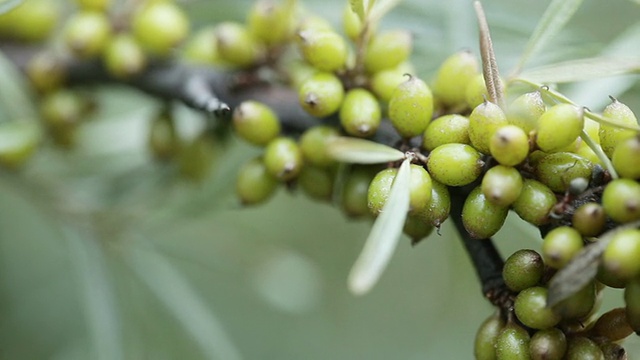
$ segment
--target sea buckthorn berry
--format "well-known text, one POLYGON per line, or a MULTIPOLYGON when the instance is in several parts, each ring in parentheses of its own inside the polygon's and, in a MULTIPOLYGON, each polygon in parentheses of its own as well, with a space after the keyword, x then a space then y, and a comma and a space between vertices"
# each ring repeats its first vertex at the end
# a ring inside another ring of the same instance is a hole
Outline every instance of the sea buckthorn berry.
POLYGON ((82 9, 85 10, 102 11, 102 12, 106 11, 113 1, 109 0, 75 0, 76 4, 82 9))
POLYGON ((287 2, 277 2, 273 0, 257 0, 254 4, 248 14, 247 19, 248 28, 254 37, 268 45, 275 45, 283 43, 292 37, 294 28, 293 23, 293 10, 287 2))
POLYGON ((365 69, 370 73, 374 73, 395 67, 407 60, 412 50, 412 37, 410 32, 405 30, 391 30, 375 34, 367 46, 364 57, 364 61, 365 69))
POLYGON ((515 212, 524 220, 534 225, 538 226, 547 223, 549 219, 549 213, 557 201, 555 194, 545 185, 538 181, 530 179, 524 179, 523 188, 519 197, 512 205, 515 212))
POLYGON ((462 211, 462 216, 463 224, 466 230, 473 238, 484 239, 491 237, 501 229, 508 213, 508 207, 496 205, 487 200, 480 187, 476 187, 467 197, 464 203, 462 211))
POLYGON ((575 154, 567 152, 559 152, 549 154, 545 156, 537 162, 535 169, 535 174, 538 180, 545 184, 554 192, 563 192, 567 190, 572 180, 579 178, 590 179, 592 174, 593 164, 587 160, 575 154))
POLYGON ((472 109, 483 103, 489 97, 484 78, 483 74, 479 73, 472 78, 467 85, 465 92, 465 100, 468 108, 472 109))
POLYGON ((490 142, 495 132, 501 127, 505 125, 508 125, 505 114, 499 106, 489 101, 486 101, 476 107, 469 116, 469 136, 472 146, 484 154, 490 154, 490 142))
POLYGON ((328 20, 323 17, 314 15, 308 15, 300 19, 295 30, 297 33, 308 30, 314 30, 314 31, 318 30, 331 31, 335 32, 335 31, 332 25, 328 20))
POLYGON ((363 26, 362 22, 360 18, 352 9, 350 5, 346 5, 344 9, 342 20, 343 29, 348 38, 354 41, 359 37, 362 30, 363 26))
POLYGON ((131 35, 125 34, 120 34, 113 37, 107 44, 103 54, 103 61, 109 73, 115 77, 122 78, 128 78, 141 72, 146 65, 146 57, 142 49, 135 39, 131 35))
POLYGON ((328 201, 331 200, 333 193, 335 178, 335 168, 324 168, 311 165, 305 165, 302 169, 297 179, 297 183, 307 195, 313 199, 324 201, 328 201))
MULTIPOLYGON (((635 136, 636 132, 632 130, 622 128, 612 125, 601 124, 598 131, 601 146, 606 155, 610 158, 612 157, 616 146, 626 139, 635 136)), ((634 126, 638 126, 638 122, 636 117, 632 110, 626 105, 613 98, 613 102, 606 106, 602 115, 618 123, 634 126)))
POLYGON ((568 338, 568 345, 567 352, 564 359, 569 360, 605 360, 604 355, 602 351, 596 343, 592 340, 586 337, 580 336, 568 338))
POLYGON ((517 317, 525 326, 535 329, 545 329, 553 327, 560 322, 561 317, 546 305, 548 290, 543 287, 538 286, 531 287, 521 291, 517 296, 514 303, 514 309, 517 317))
POLYGON ((529 345, 531 360, 562 360, 567 348, 567 340, 564 332, 556 328, 545 329, 537 331, 531 338, 529 345))
POLYGON ((624 299, 626 307, 626 313, 629 324, 636 333, 636 334, 640 334, 640 277, 636 277, 627 283, 624 293, 624 299))
POLYGON ((448 186, 461 186, 469 184, 478 178, 482 172, 483 162, 480 155, 477 150, 470 146, 465 144, 444 144, 434 149, 430 154, 427 163, 429 172, 434 179, 448 186))
POLYGON ((334 113, 339 109, 344 97, 344 89, 340 80, 333 74, 325 72, 321 72, 313 75, 303 82, 299 90, 299 100, 302 107, 310 114, 317 117, 325 117, 334 113))
POLYGON ((61 9, 59 3, 49 0, 26 0, 20 2, 19 5, 7 12, 0 14, 0 37, 4 37, 26 42, 36 42, 45 40, 51 34, 58 22, 61 13, 61 9))
POLYGON ((388 103, 390 100, 396 88, 406 80, 405 74, 416 72, 414 68, 409 62, 404 62, 393 68, 384 70, 377 72, 371 76, 371 89, 376 96, 383 102, 388 103))
POLYGON ((626 314, 626 311, 624 307, 618 307, 620 308, 615 308, 601 315, 592 328, 591 331, 595 336, 604 337, 611 341, 618 341, 627 337, 633 333, 633 329, 629 325, 626 314))
POLYGON ((502 273, 506 285, 513 291, 518 292, 537 285, 540 281, 544 273, 544 263, 540 254, 533 250, 525 249, 521 249, 509 256, 505 262, 502 273))
POLYGON ((599 203, 590 202, 582 205, 575 211, 572 217, 572 227, 574 228, 584 236, 589 237, 597 236, 602 233, 606 222, 606 215, 604 209, 599 203))
POLYGON ((199 30, 189 37, 186 42, 182 51, 182 57, 191 63, 209 65, 215 65, 221 62, 217 47, 216 34, 215 26, 208 26, 199 30))
POLYGON ((398 168, 389 168, 381 171, 374 177, 370 184, 367 197, 369 209, 374 216, 379 215, 387 200, 393 182, 398 171, 398 168))
POLYGON ((154 157, 159 160, 167 160, 172 158, 179 153, 181 143, 177 133, 173 120, 169 111, 162 111, 152 119, 148 133, 148 143, 149 149, 154 157))
POLYGON ((62 89, 51 93, 42 98, 40 106, 40 113, 44 121, 50 126, 62 126, 70 124, 74 124, 80 122, 85 115, 87 108, 87 104, 78 92, 62 89))
POLYGON ((0 141, 3 145, 0 149, 0 165, 6 168, 12 169, 16 169, 23 165, 35 152, 42 137, 42 133, 39 126, 35 123, 27 121, 19 121, 13 121, 0 123, 0 141))
POLYGON ((134 15, 132 21, 132 31, 142 48, 154 55, 159 56, 166 56, 178 45, 185 39, 189 31, 189 21, 186 15, 180 7, 171 1, 149 1, 142 6, 134 15))
POLYGON ((441 65, 436 75, 433 85, 434 96, 443 104, 448 107, 453 107, 462 105, 466 105, 466 89, 468 85, 476 76, 479 72, 478 61, 476 57, 470 51, 460 51, 448 57, 441 65))
POLYGON ((640 219, 640 184, 630 179, 616 179, 607 184, 603 192, 602 199, 602 204, 607 215, 616 222, 624 223, 640 219))
POLYGON ((528 136, 526 134, 520 127, 513 125, 506 125, 498 128, 490 139, 489 147, 491 156, 502 165, 511 166, 518 165, 526 159, 530 149, 528 136))
POLYGON ((423 142, 422 147, 427 150, 430 151, 443 144, 454 143, 469 144, 470 142, 468 134, 469 124, 469 118, 456 114, 442 116, 430 122, 423 135, 423 142))
POLYGON ((547 110, 539 91, 536 91, 523 94, 514 99, 508 106, 506 114, 509 123, 523 129, 526 134, 529 134, 532 130, 536 129, 539 117, 547 110))
POLYGON ((65 80, 67 73, 64 64, 64 60, 59 58, 51 52, 41 52, 32 57, 27 64, 26 69, 26 73, 31 83, 37 91, 43 93, 52 91, 60 87, 65 80))
POLYGON ((334 127, 319 125, 321 126, 315 126, 305 131, 300 138, 300 147, 304 157, 305 161, 316 166, 323 167, 327 167, 335 164, 335 160, 327 153, 328 142, 332 139, 340 135, 339 131, 334 127))
POLYGON ((309 64, 322 71, 331 72, 344 68, 347 59, 348 49, 346 42, 343 37, 334 31, 315 29, 306 29, 298 33, 298 44, 303 57, 309 64))
POLYGON ((419 165, 411 164, 410 169, 411 169, 410 182, 409 189, 410 187, 410 211, 413 213, 418 213, 425 208, 431 199, 432 187, 432 181, 430 175, 424 167, 419 165))
POLYGON ((597 343, 602 351, 605 360, 623 360, 628 359, 626 349, 619 344, 615 342, 608 341, 600 339, 600 343, 597 343))
POLYGON ((422 218, 418 215, 409 214, 406 219, 404 224, 403 231, 411 240, 412 245, 415 245, 421 241, 426 238, 433 232, 434 226, 428 223, 424 222, 422 218))
POLYGON ((106 15, 100 12, 88 11, 83 11, 74 14, 68 19, 64 29, 64 39, 67 46, 76 56, 83 58, 90 58, 100 55, 107 43, 111 34, 111 26, 106 15))
POLYGON ((558 151, 574 142, 580 135, 584 126, 583 109, 570 104, 557 104, 545 111, 538 119, 536 141, 537 146, 543 151, 550 152, 558 151))
POLYGON ((525 359, 529 359, 529 350, 530 336, 524 328, 514 323, 508 323, 503 329, 495 340, 496 354, 495 360, 525 359))
POLYGON ((302 153, 298 145, 293 139, 285 137, 279 137, 270 142, 265 148, 264 157, 265 166, 270 174, 282 181, 288 181, 297 177, 301 170, 303 165, 303 158, 302 153))
POLYGON ((234 110, 232 115, 233 127, 238 136, 250 143, 259 146, 265 146, 279 135, 281 129, 277 116, 268 106, 260 102, 251 100, 247 100, 238 105, 234 110))
POLYGON ((564 267, 584 246, 583 240, 581 234, 574 228, 567 226, 560 226, 550 231, 544 238, 542 246, 542 254, 547 265, 557 269, 564 267))
POLYGON ((474 342, 474 355, 476 360, 496 360, 496 340, 498 336, 503 329, 505 324, 499 313, 496 313, 487 318, 480 326, 476 334, 474 342))
POLYGON ((197 182, 202 181, 209 176, 219 152, 219 144, 216 144, 212 135, 206 132, 204 132, 198 136, 184 146, 180 148, 178 162, 180 172, 186 179, 197 182))
POLYGON ((431 91, 424 81, 414 76, 409 76, 409 79, 398 86, 393 93, 389 103, 389 107, 388 111, 391 122, 395 128, 402 137, 408 138, 422 134, 425 130, 431 119, 433 111, 433 97, 431 91))
POLYGON ((426 223, 429 223, 438 228, 448 217, 450 211, 451 203, 450 195, 447 187, 439 182, 432 180, 432 187, 431 198, 426 207, 421 211, 420 215, 426 223))
POLYGON ((523 179, 519 172, 514 168, 501 165, 497 165, 487 171, 483 177, 481 185, 482 191, 488 201, 499 206, 507 207, 513 203, 519 196, 523 187, 523 179))
POLYGON ((262 203, 270 198, 276 191, 279 184, 278 180, 270 174, 267 171, 262 158, 258 157, 246 163, 239 171, 236 183, 236 192, 243 205, 254 205, 262 203))
POLYGON ((603 266, 601 261, 598 267, 597 273, 595 278, 602 284, 609 287, 619 289, 624 289, 628 280, 622 278, 611 272, 603 266))
POLYGON ((261 46, 249 31, 243 24, 232 22, 224 22, 217 25, 215 30, 217 51, 220 58, 222 60, 231 66, 241 68, 248 67, 255 64, 260 61, 263 55, 261 46))
POLYGON ((623 141, 616 146, 613 152, 612 161, 614 168, 621 177, 635 179, 640 179, 640 137, 634 136, 623 141))
POLYGON ((596 286, 594 282, 590 282, 578 291, 560 302, 553 307, 554 311, 558 314, 565 320, 571 320, 584 321, 593 312, 596 305, 597 295, 596 286))
POLYGON ((628 280, 640 274, 640 248, 640 230, 634 229, 622 230, 613 235, 611 241, 607 246, 603 254, 602 261, 604 267, 610 272, 620 278, 628 280))
POLYGON ((381 118, 381 110, 378 102, 374 95, 367 90, 361 88, 357 88, 348 91, 345 96, 340 109, 339 115, 342 126, 349 135, 360 137, 365 137, 372 136, 377 130, 380 124, 381 118))
POLYGON ((352 217, 360 217, 372 214, 371 213, 368 206, 368 199, 367 199, 369 187, 372 180, 376 173, 372 167, 368 166, 354 166, 347 176, 343 186, 341 201, 342 208, 346 215, 352 217))

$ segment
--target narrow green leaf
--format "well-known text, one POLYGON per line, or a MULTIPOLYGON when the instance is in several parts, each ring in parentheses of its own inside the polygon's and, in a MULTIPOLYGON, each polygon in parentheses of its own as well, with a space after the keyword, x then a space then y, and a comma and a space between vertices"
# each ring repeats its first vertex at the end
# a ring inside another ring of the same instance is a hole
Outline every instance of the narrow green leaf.
POLYGON ((348 285, 351 292, 357 295, 362 295, 366 293, 375 285, 388 263, 399 241, 409 208, 410 159, 406 159, 401 165, 392 185, 388 199, 380 214, 376 220, 366 241, 363 249, 349 274, 348 285))
POLYGON ((199 346, 206 358, 211 359, 237 360, 242 358, 238 350, 229 338, 216 316, 211 312, 211 308, 195 291, 188 282, 173 265, 154 249, 152 245, 144 239, 139 239, 138 247, 130 250, 126 259, 135 273, 149 288, 175 317, 199 346))
POLYGON ((0 15, 6 13, 10 11, 19 5, 24 1, 22 0, 0 0, 0 15))
POLYGON ((584 0, 553 0, 549 5, 538 23, 529 40, 514 72, 517 76, 527 61, 536 53, 545 46, 548 41, 557 35, 557 34, 567 23, 581 5, 584 0))
POLYGON ((383 163, 401 160, 405 157, 404 153, 392 147, 367 140, 348 137, 339 137, 334 139, 329 143, 328 148, 329 155, 338 161, 342 162, 364 164, 372 164, 383 163))
POLYGON ((574 60, 559 63, 524 71, 520 76, 534 82, 549 83, 562 83, 591 80, 593 79, 631 73, 640 71, 640 58, 631 58, 611 57, 606 56, 602 57, 598 57, 574 60))

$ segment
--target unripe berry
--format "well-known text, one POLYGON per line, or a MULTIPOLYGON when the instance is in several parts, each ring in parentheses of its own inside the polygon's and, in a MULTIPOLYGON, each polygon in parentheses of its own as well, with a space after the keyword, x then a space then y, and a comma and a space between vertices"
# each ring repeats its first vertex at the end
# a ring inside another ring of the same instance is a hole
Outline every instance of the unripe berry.
POLYGON ((557 269, 564 267, 584 246, 582 237, 578 231, 571 227, 565 226, 560 226, 550 231, 544 238, 542 246, 542 254, 547 265, 557 269))
POLYGON ((450 212, 451 202, 450 195, 447 187, 439 182, 432 180, 432 187, 431 198, 426 207, 421 211, 420 215, 424 221, 424 222, 429 223, 438 228, 447 218, 450 212))
POLYGON ((100 55, 107 43, 111 34, 111 26, 107 17, 104 13, 89 11, 83 11, 74 14, 67 22, 64 29, 64 39, 67 46, 75 55, 81 58, 90 58, 100 55))
POLYGON ((26 73, 31 83, 37 91, 43 93, 52 91, 60 87, 64 81, 67 75, 67 71, 63 60, 59 58, 51 52, 41 52, 32 57, 27 64, 26 73))
POLYGON ((468 108, 472 109, 483 103, 489 97, 484 78, 483 74, 479 73, 472 78, 467 85, 465 92, 465 100, 468 108))
POLYGON ((574 228, 584 236, 589 237, 598 236, 603 230, 606 223, 606 215, 604 209, 599 203, 590 202, 582 205, 575 211, 572 217, 572 227, 574 228))
POLYGON ((33 122, 16 120, 16 121, 4 122, 0 123, 0 141, 3 145, 0 149, 0 165, 6 168, 16 169, 23 165, 35 152, 42 137, 42 132, 39 126, 33 122))
POLYGON ((260 61, 263 55, 261 46, 258 42, 243 24, 232 22, 224 22, 217 25, 215 30, 216 40, 216 46, 220 59, 232 66, 242 68, 249 67, 260 61))
POLYGON ((444 144, 434 149, 430 154, 427 163, 429 172, 434 179, 448 186, 462 186, 470 183, 476 180, 481 174, 483 165, 480 155, 475 149, 468 145, 462 144, 444 144))
POLYGON ((79 123, 86 114, 87 104, 77 92, 69 90, 62 89, 46 95, 42 98, 40 106, 40 113, 44 121, 50 126, 62 126, 79 123))
POLYGON ((616 146, 613 152, 612 161, 614 168, 621 177, 635 179, 640 179, 640 139, 638 136, 634 136, 623 141, 616 146))
POLYGON ((513 203, 519 196, 523 187, 523 179, 519 172, 514 168, 501 165, 497 165, 487 171, 483 177, 481 185, 482 191, 488 201, 499 206, 507 207, 513 203))
POLYGON ((150 1, 143 5, 134 15, 132 21, 132 31, 142 48, 154 55, 159 56, 166 56, 178 45, 185 39, 189 31, 189 20, 186 15, 180 7, 171 1, 150 1))
POLYGON ((192 63, 207 65, 215 65, 221 62, 217 47, 216 34, 216 28, 213 26, 208 26, 199 30, 190 36, 187 40, 182 51, 183 58, 192 63))
POLYGON ((297 183, 306 194, 313 199, 324 201, 328 201, 331 200, 333 193, 335 178, 335 168, 324 168, 306 164, 302 169, 297 179, 297 183))
POLYGON ((518 319, 525 325, 534 329, 545 329, 553 327, 560 322, 561 317, 550 308, 547 307, 547 295, 548 291, 545 287, 531 287, 520 292, 515 299, 514 306, 515 313, 518 319))
POLYGON ((173 120, 169 111, 163 110, 152 119, 148 133, 148 147, 154 157, 159 160, 168 160, 176 156, 180 149, 181 142, 175 128, 173 120))
POLYGON ((120 34, 113 37, 107 44, 103 54, 103 61, 110 74, 118 78, 128 78, 141 72, 146 65, 146 57, 141 47, 131 35, 125 34, 120 34))
POLYGON ((408 138, 422 134, 425 130, 431 119, 433 111, 433 97, 429 88, 424 81, 414 76, 409 76, 409 79, 397 87, 392 96, 389 103, 389 117, 394 127, 402 137, 408 138))
POLYGON ((522 129, 527 134, 536 129, 540 116, 547 110, 539 91, 534 92, 526 93, 519 96, 510 103, 506 113, 508 122, 513 125, 517 126, 522 129))
POLYGON ((250 143, 259 146, 265 146, 279 135, 280 131, 280 124, 276 114, 266 105, 257 101, 247 100, 238 105, 233 112, 233 128, 238 136, 250 143))
POLYGON ((476 107, 469 116, 469 136, 472 146, 484 154, 490 154, 490 142, 496 131, 503 126, 508 125, 505 114, 499 106, 489 101, 486 101, 476 107))
POLYGON ((412 49, 412 38, 411 33, 405 30, 393 30, 380 33, 374 34, 366 49, 364 57, 364 63, 366 71, 370 73, 375 73, 396 67, 408 59, 412 49))
POLYGON ((535 180, 529 179, 524 179, 523 188, 519 197, 512 205, 515 212, 524 220, 534 225, 538 226, 548 222, 548 216, 550 211, 556 203, 556 196, 547 186, 535 180))
POLYGON ((334 113, 339 109, 344 97, 344 91, 342 83, 334 74, 323 72, 319 72, 304 81, 299 90, 299 101, 302 107, 310 114, 317 117, 325 117, 334 113))
POLYGON ((624 289, 627 285, 627 279, 622 278, 614 273, 613 273, 603 266, 602 262, 600 262, 597 273, 595 278, 602 284, 608 287, 619 289, 624 289))
POLYGON ((490 139, 489 147, 491 156, 502 165, 511 166, 516 166, 526 159, 530 149, 528 137, 522 129, 514 125, 506 125, 498 128, 490 139))
POLYGON ((480 326, 476 334, 474 344, 474 355, 476 360, 496 360, 496 340, 498 336, 503 329, 505 324, 500 315, 497 312, 485 320, 480 326))
POLYGON ((602 255, 602 264, 609 272, 622 279, 630 279, 640 274, 640 248, 640 230, 634 229, 625 229, 614 234, 610 242, 602 255))
POLYGON ((341 203, 343 211, 350 217, 360 217, 371 214, 369 210, 367 197, 369 188, 373 178, 376 173, 372 167, 368 166, 354 166, 348 174, 343 186, 341 203))
POLYGON ((278 2, 271 0, 258 0, 253 5, 247 16, 247 22, 248 28, 254 37, 268 45, 275 45, 284 43, 292 37, 294 28, 292 23, 293 17, 293 9, 289 8, 288 2, 278 2))
POLYGON ((409 214, 406 219, 403 229, 403 233, 407 235, 411 240, 412 245, 415 245, 427 237, 433 232, 434 226, 428 223, 424 222, 422 218, 418 215, 409 214))
POLYGON ((419 165, 411 164, 410 169, 411 169, 410 182, 410 211, 413 213, 418 213, 426 207, 431 200, 432 188, 432 181, 430 175, 424 167, 419 165))
POLYGON ((505 284, 513 291, 518 292, 537 285, 540 281, 544 273, 544 263, 540 254, 533 250, 525 249, 521 249, 512 254, 505 262, 502 273, 505 284))
POLYGON ((535 174, 537 179, 549 187, 552 191, 560 193, 566 191, 573 180, 579 178, 590 179, 592 174, 593 164, 587 160, 575 154, 567 152, 559 152, 546 155, 536 163, 535 174))
POLYGON ((607 215, 616 222, 624 223, 640 219, 640 184, 630 179, 616 179, 607 184, 603 192, 602 199, 602 204, 607 215))
POLYGON ((80 8, 84 10, 102 11, 102 12, 106 11, 111 4, 112 0, 75 0, 75 1, 80 8))
POLYGON ((236 186, 236 192, 241 201, 245 205, 253 205, 262 203, 270 198, 275 192, 279 183, 277 179, 268 173, 261 157, 253 159, 245 164, 240 170, 237 177, 236 186))
POLYGON ((339 115, 342 126, 349 135, 360 137, 368 137, 373 135, 377 130, 380 124, 381 118, 381 110, 378 102, 374 95, 367 90, 361 88, 357 88, 348 91, 345 96, 340 109, 339 115))
POLYGON ((584 321, 594 310, 595 304, 596 306, 597 294, 596 287, 594 282, 590 282, 573 294, 560 302, 553 307, 556 313, 560 315, 565 320, 571 320, 584 321))
POLYGON ((549 152, 558 151, 574 142, 580 135, 584 124, 583 113, 583 109, 570 104, 558 104, 548 109, 539 117, 538 122, 536 140, 536 144, 542 151, 549 152))
MULTIPOLYGON (((601 124, 598 132, 601 146, 606 155, 611 159, 616 146, 626 139, 635 136, 636 132, 632 130, 625 129, 611 125, 601 124)), ((614 99, 613 99, 612 103, 605 107, 602 115, 618 123, 634 126, 638 126, 638 122, 636 117, 632 110, 626 105, 614 99)))
POLYGON ((392 184, 398 171, 398 168, 388 168, 381 171, 374 177, 369 186, 367 198, 368 203, 368 207, 372 214, 375 216, 379 215, 388 198, 392 184))
POLYGON ((530 336, 526 330, 520 326, 514 323, 510 323, 505 326, 496 339, 496 360, 529 359, 529 350, 530 336))
POLYGON ((330 30, 320 29, 306 29, 298 33, 298 44, 303 57, 307 62, 316 68, 321 71, 332 72, 344 68, 347 59, 348 51, 347 45, 343 37, 335 32, 330 30))
POLYGON ((452 55, 445 60, 440 67, 436 75, 433 85, 433 92, 438 101, 446 106, 451 107, 458 106, 466 104, 466 89, 469 83, 475 78, 478 73, 478 62, 476 57, 469 51, 461 51, 452 55))
POLYGON ((393 68, 377 72, 371 76, 371 89, 378 98, 385 103, 389 102, 396 88, 406 80, 405 74, 416 72, 414 68, 409 62, 405 62, 393 68))
POLYGON ((363 26, 362 22, 358 14, 353 11, 350 5, 346 5, 344 9, 342 20, 343 29, 348 38, 354 41, 359 37, 362 30, 363 26))
POLYGON ((636 333, 636 334, 640 334, 640 277, 636 277, 638 278, 633 279, 627 283, 624 293, 624 297, 626 308, 626 313, 629 324, 636 333))
POLYGON ((212 135, 206 132, 204 132, 180 149, 179 157, 178 161, 180 172, 183 176, 189 180, 197 182, 202 181, 209 175, 219 151, 218 144, 215 143, 212 135))
POLYGON ((300 147, 304 157, 305 161, 316 166, 323 167, 327 167, 335 164, 335 160, 327 153, 328 142, 332 139, 340 135, 339 131, 335 128, 321 125, 313 127, 305 131, 300 138, 300 147))
POLYGON ((45 40, 51 33, 57 24, 60 17, 61 10, 58 3, 50 0, 26 0, 18 3, 20 4, 7 12, 0 14, 0 38, 5 37, 26 42, 36 42, 45 40))
POLYGON ((423 135, 423 142, 422 147, 427 150, 430 151, 443 144, 454 143, 469 144, 470 142, 468 134, 469 124, 469 118, 456 114, 442 116, 430 122, 423 135))
POLYGON ((567 352, 564 359, 569 360, 605 360, 604 355, 601 350, 595 342, 586 337, 579 336, 577 337, 573 337, 568 340, 568 345, 567 352))
POLYGON ((301 170, 303 165, 303 158, 302 153, 297 143, 290 138, 284 137, 278 137, 271 141, 266 147, 264 153, 264 160, 268 173, 282 181, 288 181, 297 177, 301 170))
POLYGON ((542 330, 536 332, 531 338, 529 345, 531 360, 561 360, 566 352, 567 348, 567 340, 565 334, 560 330, 556 328, 551 328, 542 330))
POLYGON ((505 220, 508 213, 508 207, 496 205, 487 200, 480 187, 476 187, 467 197, 464 203, 462 211, 462 218, 464 227, 471 237, 481 239, 486 239, 492 236, 500 230, 505 220))
POLYGON ((633 333, 633 329, 631 328, 627 319, 625 307, 618 307, 620 308, 615 308, 601 315, 591 329, 591 333, 599 337, 605 337, 611 341, 618 341, 627 337, 633 333))

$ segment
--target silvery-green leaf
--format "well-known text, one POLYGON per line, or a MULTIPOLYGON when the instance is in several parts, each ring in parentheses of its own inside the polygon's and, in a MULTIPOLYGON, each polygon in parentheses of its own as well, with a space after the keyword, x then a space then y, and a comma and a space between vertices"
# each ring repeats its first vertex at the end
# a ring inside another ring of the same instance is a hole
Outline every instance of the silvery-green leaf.
POLYGON ((22 0, 0 0, 0 14, 3 14, 10 11, 19 5, 24 1, 22 0))
POLYGON ((581 5, 584 0, 553 0, 547 8, 532 34, 521 57, 514 73, 518 73, 529 59, 537 52, 544 47, 549 40, 556 36, 559 31, 564 27, 581 5))
POLYGON ((376 220, 366 241, 362 251, 349 274, 348 285, 351 292, 357 295, 365 294, 375 285, 388 263, 399 241, 409 208, 410 159, 406 159, 401 165, 391 187, 389 196, 380 214, 376 220))
POLYGON ((624 74, 632 73, 640 71, 640 57, 625 58, 623 57, 605 57, 598 57, 574 60, 559 63, 524 71, 520 76, 531 81, 546 83, 563 83, 581 81, 624 74))
POLYGON ((339 137, 330 141, 327 148, 329 155, 338 161, 342 162, 364 164, 372 164, 383 163, 401 160, 405 157, 404 153, 394 148, 368 140, 348 137, 339 137))

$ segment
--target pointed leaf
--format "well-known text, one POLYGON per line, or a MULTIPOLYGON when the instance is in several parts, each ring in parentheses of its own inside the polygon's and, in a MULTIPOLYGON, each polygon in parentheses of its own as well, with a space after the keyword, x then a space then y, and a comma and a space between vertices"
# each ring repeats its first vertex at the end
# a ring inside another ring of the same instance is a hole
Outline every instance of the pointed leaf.
POLYGON ((612 76, 631 73, 640 71, 640 58, 633 58, 607 57, 605 56, 568 61, 524 71, 521 76, 531 81, 546 83, 561 83, 592 80, 592 79, 612 76))
POLYGON ((10 11, 19 5, 24 1, 22 0, 0 0, 0 14, 2 14, 6 13, 10 11))
POLYGON ((545 46, 550 39, 554 38, 570 19, 581 5, 584 0, 553 0, 549 5, 538 23, 529 40, 517 66, 514 73, 518 74, 528 60, 536 53, 545 46))
POLYGON ((367 140, 348 137, 337 137, 328 144, 328 154, 338 161, 342 162, 364 164, 370 164, 385 163, 400 160, 406 157, 404 153, 392 147, 367 140))
POLYGON ((357 295, 362 295, 368 292, 375 284, 386 267, 399 241, 409 208, 410 159, 406 159, 401 165, 392 185, 388 199, 372 228, 361 253, 354 265, 349 275, 348 284, 350 291, 357 295))

